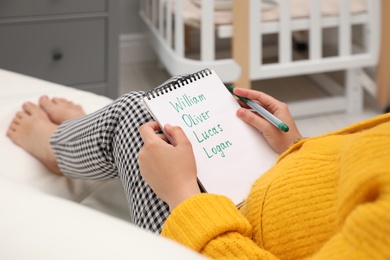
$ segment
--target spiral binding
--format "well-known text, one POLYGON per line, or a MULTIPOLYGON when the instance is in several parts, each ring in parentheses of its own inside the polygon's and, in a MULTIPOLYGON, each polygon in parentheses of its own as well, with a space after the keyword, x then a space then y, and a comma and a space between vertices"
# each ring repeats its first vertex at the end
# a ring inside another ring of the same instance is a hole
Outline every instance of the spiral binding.
POLYGON ((150 99, 158 97, 176 89, 189 84, 207 76, 211 74, 211 70, 207 68, 202 70, 195 73, 173 77, 159 86, 145 93, 144 95, 149 101, 150 99))

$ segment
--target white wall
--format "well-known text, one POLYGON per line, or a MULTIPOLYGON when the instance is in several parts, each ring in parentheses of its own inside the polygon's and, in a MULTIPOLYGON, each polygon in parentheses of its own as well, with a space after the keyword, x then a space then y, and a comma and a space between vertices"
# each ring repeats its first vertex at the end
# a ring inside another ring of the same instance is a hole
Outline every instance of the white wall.
POLYGON ((128 34, 141 33, 142 31, 142 27, 143 25, 138 13, 139 7, 139 1, 141 0, 121 0, 119 1, 120 11, 120 33, 123 34, 128 34))
POLYGON ((148 41, 143 33, 145 25, 139 15, 139 2, 144 0, 120 0, 119 3, 120 26, 119 51, 119 60, 120 64, 132 64, 141 62, 154 61, 157 59, 148 41))

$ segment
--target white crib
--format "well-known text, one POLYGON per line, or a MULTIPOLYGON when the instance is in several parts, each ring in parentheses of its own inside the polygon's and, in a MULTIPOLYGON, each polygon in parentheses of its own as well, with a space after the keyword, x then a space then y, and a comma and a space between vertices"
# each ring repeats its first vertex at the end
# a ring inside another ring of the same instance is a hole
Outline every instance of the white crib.
POLYGON ((233 0, 232 12, 224 11, 218 13, 214 7, 218 0, 199 0, 200 6, 196 9, 192 0, 140 0, 140 14, 147 26, 151 39, 151 43, 160 60, 171 75, 191 73, 206 68, 214 69, 224 82, 233 83, 240 87, 251 88, 251 80, 257 80, 299 75, 307 75, 331 95, 325 98, 307 100, 288 104, 294 116, 301 116, 340 111, 359 112, 363 109, 363 93, 365 88, 370 94, 375 95, 375 84, 362 69, 377 65, 379 44, 380 0, 278 0, 274 10, 264 9, 261 0, 233 0), (188 28, 195 28, 200 35, 199 51, 196 59, 186 54, 188 35, 188 28), (216 43, 221 37, 231 39, 230 57, 217 58, 216 43), (307 36, 308 52, 294 51, 292 37, 298 33, 307 36), (341 70, 345 71, 345 78, 342 86, 322 73, 341 70), (268 36, 276 35, 278 39, 277 44, 268 46, 263 39, 268 36), (336 49, 330 54, 325 54, 324 43, 329 44, 336 49), (271 62, 264 61, 271 56, 277 57, 271 62), (323 34, 325 30, 329 31, 329 35, 323 34))

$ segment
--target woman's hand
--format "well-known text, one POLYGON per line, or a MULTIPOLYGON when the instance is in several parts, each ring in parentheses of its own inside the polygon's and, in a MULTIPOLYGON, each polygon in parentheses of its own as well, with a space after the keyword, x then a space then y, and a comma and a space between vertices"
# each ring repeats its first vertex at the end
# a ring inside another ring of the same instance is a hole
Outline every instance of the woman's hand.
POLYGON ((180 127, 166 125, 164 129, 171 139, 173 144, 169 143, 165 135, 161 134, 156 134, 156 130, 161 130, 156 122, 148 122, 140 127, 139 131, 144 142, 144 146, 139 153, 139 164, 141 173, 147 182, 158 196, 169 205, 171 211, 179 204, 193 195, 201 193, 197 182, 197 173, 194 155, 191 144, 180 127))
POLYGON ((261 132, 266 140, 273 150, 280 154, 286 150, 295 140, 302 138, 302 137, 298 130, 286 104, 277 100, 266 94, 258 91, 239 88, 234 88, 234 93, 239 96, 245 97, 257 102, 267 110, 289 126, 289 132, 283 132, 255 112, 250 111, 244 108, 240 108, 237 112, 237 115, 245 122, 251 125, 261 132))

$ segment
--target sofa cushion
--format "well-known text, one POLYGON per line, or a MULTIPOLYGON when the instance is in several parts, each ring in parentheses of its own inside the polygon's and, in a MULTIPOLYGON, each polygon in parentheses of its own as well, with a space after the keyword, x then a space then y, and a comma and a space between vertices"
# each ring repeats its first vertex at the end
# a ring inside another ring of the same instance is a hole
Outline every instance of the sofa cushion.
POLYGON ((58 176, 51 173, 36 159, 18 146, 14 145, 10 139, 6 137, 6 132, 10 123, 16 112, 20 110, 23 103, 29 101, 37 103, 39 97, 43 95, 62 97, 69 99, 81 105, 87 113, 94 111, 102 107, 111 102, 109 98, 102 96, 49 82, 31 77, 7 71, 0 69, 0 166, 0 176, 8 178, 19 182, 28 184, 47 193, 75 201, 82 201, 97 186, 103 185, 101 182, 71 179, 62 176, 58 176))
POLYGON ((141 229, 124 221, 118 219, 88 208, 76 203, 46 194, 30 186, 13 181, 0 176, 0 203, 1 207, 0 236, 0 259, 38 259, 42 260, 61 259, 79 259, 85 260, 92 259, 96 260, 104 259, 204 259, 202 256, 172 241, 141 229))

